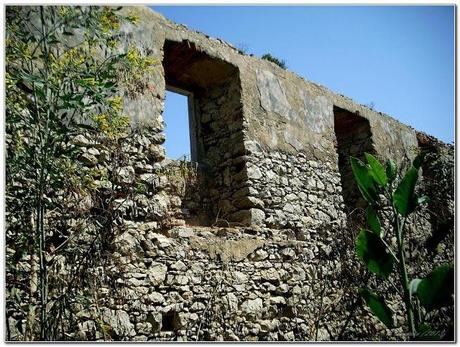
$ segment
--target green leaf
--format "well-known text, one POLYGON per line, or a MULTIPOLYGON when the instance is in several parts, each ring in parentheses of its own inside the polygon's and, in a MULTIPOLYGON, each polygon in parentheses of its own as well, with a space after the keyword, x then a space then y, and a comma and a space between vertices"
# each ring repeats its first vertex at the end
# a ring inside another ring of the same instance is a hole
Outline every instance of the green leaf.
POLYGON ((365 156, 370 167, 370 174, 378 185, 383 187, 384 186, 388 183, 388 179, 386 174, 385 169, 383 166, 379 161, 379 160, 372 155, 368 153, 365 153, 365 156))
POLYGON ((454 268, 450 265, 444 265, 438 267, 434 270, 418 284, 416 294, 419 299, 421 304, 429 311, 438 308, 451 305, 453 303, 452 296, 454 292, 454 268))
POLYGON ((390 329, 394 327, 393 314, 392 310, 388 307, 383 298, 371 292, 367 289, 360 289, 360 294, 372 312, 386 327, 390 329))
POLYGON ((420 196, 422 197, 418 197, 417 201, 417 205, 421 205, 426 204, 430 202, 430 198, 427 196, 420 196))
POLYGON ((369 168, 362 162, 358 159, 354 157, 350 157, 350 161, 352 169, 356 182, 361 193, 364 199, 369 203, 373 204, 375 200, 377 195, 377 191, 375 186, 372 177, 369 172, 369 168))
POLYGON ((11 295, 18 301, 16 302, 21 302, 21 298, 19 290, 15 287, 14 286, 11 290, 11 295))
POLYGON ((393 182, 396 177, 397 171, 397 167, 395 162, 391 159, 389 159, 386 164, 386 174, 389 182, 393 182))
POLYGON ((15 252, 13 256, 13 262, 16 264, 21 260, 26 253, 24 249, 20 248, 18 248, 15 252))
POLYGON ((425 324, 422 324, 418 327, 414 341, 440 341, 442 337, 438 335, 438 331, 434 330, 428 325, 424 323, 425 324))
POLYGON ((418 171, 415 167, 411 167, 406 173, 393 195, 393 203, 396 209, 402 216, 406 216, 413 210, 414 206, 414 193, 415 187, 418 177, 418 171))
POLYGON ((421 281, 422 280, 417 278, 415 279, 414 279, 410 282, 409 289, 411 295, 415 294, 417 290, 417 288, 421 281))
POLYGON ((388 253, 385 245, 379 236, 367 230, 362 229, 356 240, 356 253, 359 259, 361 259, 366 265, 369 271, 381 276, 387 278, 392 271, 394 259, 392 255, 388 253))
POLYGON ((426 153, 427 152, 420 152, 413 161, 412 165, 417 169, 420 169, 423 163, 426 153))
POLYGON ((372 231, 378 236, 380 237, 381 235, 381 225, 377 214, 374 209, 370 206, 368 206, 366 210, 366 219, 367 223, 372 231))

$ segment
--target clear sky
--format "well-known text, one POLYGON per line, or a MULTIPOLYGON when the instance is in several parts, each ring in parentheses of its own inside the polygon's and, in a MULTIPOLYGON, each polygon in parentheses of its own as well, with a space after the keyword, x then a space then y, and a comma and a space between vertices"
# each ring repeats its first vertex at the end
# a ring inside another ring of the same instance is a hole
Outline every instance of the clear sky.
MULTIPOLYGON (((266 53, 285 60, 289 70, 309 80, 323 85, 338 93, 343 94, 362 104, 373 104, 376 110, 384 112, 401 121, 449 143, 454 142, 454 6, 246 6, 151 6, 172 21, 186 25, 190 28, 224 40, 259 57, 266 53)), ((165 117, 176 114, 173 107, 165 117)))
POLYGON ((164 109, 165 110, 163 115, 165 122, 165 134, 166 140, 164 144, 166 151, 166 156, 171 159, 183 159, 184 155, 190 161, 190 138, 188 112, 188 101, 186 96, 179 94, 167 91, 164 109))

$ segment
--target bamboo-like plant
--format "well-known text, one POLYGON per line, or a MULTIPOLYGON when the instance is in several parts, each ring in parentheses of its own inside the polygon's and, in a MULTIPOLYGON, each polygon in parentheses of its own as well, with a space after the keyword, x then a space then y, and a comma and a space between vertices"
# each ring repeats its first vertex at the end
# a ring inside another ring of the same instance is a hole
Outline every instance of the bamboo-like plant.
MULTIPOLYGON (((7 244, 14 247, 15 254, 6 258, 8 273, 15 277, 17 264, 26 254, 30 256, 30 268, 29 303, 24 305, 13 281, 8 282, 10 294, 7 307, 13 302, 17 311, 28 311, 25 340, 39 339, 45 341, 53 338, 49 322, 53 305, 50 287, 49 265, 54 255, 53 246, 62 252, 66 249, 51 242, 51 235, 58 235, 68 238, 62 245, 68 245, 73 237, 58 223, 52 224, 50 216, 57 211, 65 215, 67 208, 59 198, 59 193, 66 198, 71 197, 73 193, 85 190, 82 184, 87 176, 78 164, 80 154, 75 146, 71 145, 73 139, 80 133, 113 141, 128 128, 130 119, 123 111, 123 87, 128 93, 138 87, 140 78, 155 63, 155 59, 143 56, 135 47, 122 48, 121 24, 135 24, 139 18, 133 13, 122 15, 119 8, 95 6, 8 6, 6 10, 5 77, 6 103, 6 160, 7 244), (35 314, 36 306, 39 310, 39 317, 35 314), (39 335, 34 328, 39 325, 39 335)), ((74 288, 69 285, 69 294, 74 288)))
MULTIPOLYGON (((408 330, 412 339, 419 339, 423 337, 433 339, 441 338, 432 334, 422 315, 422 310, 429 312, 452 304, 454 284, 454 269, 452 265, 443 265, 436 268, 424 278, 409 279, 406 261, 406 220, 417 208, 428 201, 428 197, 416 195, 416 186, 419 176, 419 172, 424 158, 423 154, 419 154, 401 179, 397 183, 397 168, 394 160, 388 160, 385 167, 371 154, 365 153, 367 164, 354 157, 350 157, 350 164, 359 190, 368 204, 366 211, 366 220, 368 227, 361 230, 356 241, 356 255, 366 266, 369 271, 384 279, 388 279, 397 264, 404 305, 408 330), (390 229, 385 234, 378 214, 380 210, 390 222, 390 229), (383 239, 389 237, 396 237, 396 249, 383 239)), ((393 313, 386 303, 384 298, 367 288, 360 288, 360 294, 374 315, 389 328, 394 328, 393 313)))

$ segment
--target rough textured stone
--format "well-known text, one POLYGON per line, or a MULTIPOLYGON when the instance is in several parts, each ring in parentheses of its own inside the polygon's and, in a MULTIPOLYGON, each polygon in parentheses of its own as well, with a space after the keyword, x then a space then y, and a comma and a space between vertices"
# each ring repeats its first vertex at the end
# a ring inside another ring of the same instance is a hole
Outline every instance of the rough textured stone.
POLYGON ((109 325, 117 337, 122 337, 126 336, 131 337, 136 334, 134 327, 130 320, 128 313, 122 310, 111 310, 104 308, 102 310, 102 316, 105 323, 109 325))
POLYGON ((255 314, 259 313, 262 309, 263 303, 262 299, 258 298, 257 298, 253 300, 248 300, 242 303, 241 307, 242 311, 248 314, 255 314))
POLYGON ((96 156, 91 154, 87 152, 85 152, 80 156, 80 160, 85 164, 89 166, 93 166, 97 164, 98 162, 98 160, 96 156))
POLYGON ((284 117, 288 117, 289 115, 290 105, 289 105, 280 81, 271 71, 263 70, 257 70, 257 77, 258 87, 260 94, 261 104, 263 108, 267 111, 275 112, 280 115, 284 117))
MULTIPOLYGON (((84 288, 84 294, 97 294, 97 301, 91 296, 88 305, 72 305, 76 329, 64 337, 70 340, 104 340, 100 318, 111 339, 136 341, 203 340, 253 341, 336 340, 352 308, 361 271, 354 254, 355 223, 346 207, 361 211, 347 161, 349 155, 363 156, 364 150, 374 153, 381 159, 396 158, 399 166, 413 158, 413 145, 429 149, 435 158, 424 166, 420 190, 427 190, 435 199, 429 210, 441 211, 446 218, 454 217, 453 166, 453 148, 429 139, 383 114, 378 113, 282 69, 269 62, 241 54, 229 44, 170 22, 146 7, 124 9, 139 14, 139 26, 128 24, 121 26, 123 47, 137 46, 142 54, 163 60, 144 76, 136 91, 124 97, 123 112, 131 116, 132 129, 120 139, 120 164, 109 161, 114 149, 99 145, 88 135, 74 138, 72 142, 80 152, 82 162, 93 170, 106 169, 110 182, 101 174, 92 200, 82 199, 79 209, 91 211, 109 191, 114 211, 114 223, 104 251, 104 268, 88 268, 88 275, 94 274, 100 286, 84 288), (197 155, 192 162, 165 159, 162 111, 166 85, 193 93, 196 138, 192 150, 197 155), (436 170, 435 155, 444 151, 448 170, 436 170)), ((409 259, 411 273, 427 273, 437 264, 453 261, 454 229, 429 251, 425 248, 437 222, 422 209, 416 218, 409 220, 410 247, 418 257, 409 259)), ((364 309, 356 311, 342 337, 346 340, 399 340, 408 336, 400 329, 387 329, 364 309)), ((10 339, 21 340, 25 317, 6 298, 10 339)), ((63 280, 73 263, 56 257, 49 265, 50 283, 63 280)), ((380 289, 394 303, 398 296, 387 282, 380 289)), ((399 325, 405 323, 401 308, 394 305, 395 318, 399 325)), ((70 227, 85 234, 86 225, 75 219, 70 227)), ((49 235, 48 245, 55 247, 63 241, 55 235, 49 235)), ((29 255, 17 267, 30 270, 29 255)), ((75 241, 90 243, 95 232, 75 241)), ((15 285, 21 297, 28 298, 29 293, 15 285)), ((11 244, 6 251, 11 256, 16 253, 11 244)), ((97 223, 104 223, 105 216, 97 215, 97 223)), ((13 295, 9 287, 5 295, 13 295)))
POLYGON ((122 183, 126 184, 130 184, 134 182, 135 178, 135 171, 133 167, 129 166, 125 167, 123 167, 119 169, 117 173, 119 181, 122 183))
POLYGON ((164 264, 158 263, 154 263, 149 266, 147 274, 151 284, 154 285, 158 285, 162 283, 165 280, 166 276, 167 268, 164 264))

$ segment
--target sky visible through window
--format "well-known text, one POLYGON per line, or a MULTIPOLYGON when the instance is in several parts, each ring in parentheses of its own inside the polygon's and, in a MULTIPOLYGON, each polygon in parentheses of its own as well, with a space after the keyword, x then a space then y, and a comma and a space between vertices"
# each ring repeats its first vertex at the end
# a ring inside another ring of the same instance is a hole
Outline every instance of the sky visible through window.
POLYGON ((183 159, 184 154, 189 161, 190 159, 190 137, 188 109, 188 98, 180 94, 168 91, 166 91, 166 97, 163 116, 165 123, 165 132, 166 140, 164 145, 166 149, 166 157, 170 159, 183 159))

